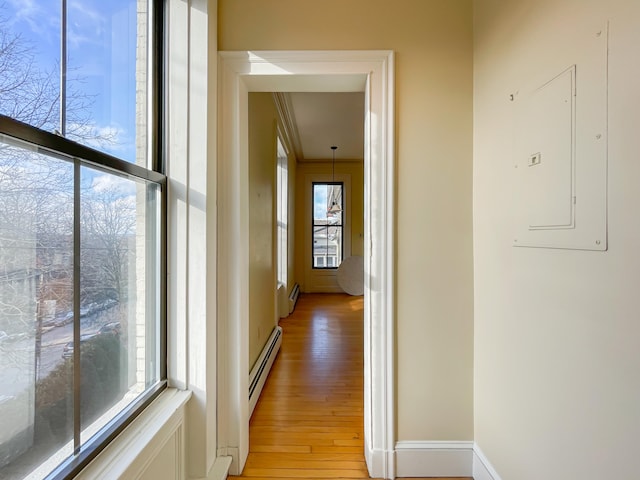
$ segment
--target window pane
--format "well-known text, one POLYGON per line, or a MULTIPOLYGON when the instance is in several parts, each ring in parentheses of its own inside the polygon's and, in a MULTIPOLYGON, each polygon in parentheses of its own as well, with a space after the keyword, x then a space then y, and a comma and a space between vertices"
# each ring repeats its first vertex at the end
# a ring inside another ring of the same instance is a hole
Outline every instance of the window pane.
POLYGON ((326 216, 329 224, 338 225, 342 225, 342 185, 332 185, 327 185, 327 205, 326 209, 327 213, 326 216))
POLYGON ((0 113, 42 129, 52 132, 59 127, 60 110, 59 106, 60 90, 60 2, 28 2, 6 1, 0 3, 0 113))
POLYGON ((87 0, 81 1, 0 2, 0 113, 50 132, 60 133, 70 139, 131 162, 147 166, 147 51, 147 2, 136 0, 87 0), (62 8, 63 4, 67 5, 65 18, 62 8), (63 44, 67 47, 65 57, 62 48, 63 44), (62 109, 61 98, 65 99, 62 109))
POLYGON ((146 33, 147 17, 144 3, 137 0, 85 0, 81 2, 68 2, 68 63, 67 120, 66 131, 68 137, 128 161, 146 166, 146 138, 145 134, 146 116, 146 70, 147 62, 146 33))
POLYGON ((74 173, 72 164, 43 155, 0 136, 0 355, 0 477, 4 479, 42 478, 73 452, 74 414, 74 367, 80 368, 79 402, 81 442, 85 442, 160 379, 160 190, 157 186, 88 167, 81 168, 80 219, 80 310, 77 319, 74 313, 73 249, 74 237, 74 173), (74 327, 80 331, 79 366, 75 365, 74 327))
POLYGON ((343 185, 331 183, 313 183, 313 268, 337 268, 342 261, 343 243, 343 213, 342 209, 343 201, 343 185))
POLYGON ((277 148, 278 153, 277 164, 277 245, 278 264, 277 278, 279 283, 287 286, 288 280, 288 178, 288 161, 286 153, 279 137, 278 139, 277 148))
POLYGON ((159 201, 156 187, 83 166, 81 200, 81 253, 80 317, 81 339, 81 426, 83 443, 150 386, 159 380, 158 358, 159 348, 159 270, 159 201))
POLYGON ((317 224, 326 222, 327 216, 327 208, 328 188, 328 184, 313 184, 313 214, 314 224, 317 224))
POLYGON ((335 227, 328 227, 328 237, 329 243, 328 252, 328 256, 332 258, 332 262, 331 267, 337 268, 340 264, 342 260, 343 244, 343 231, 342 227, 337 226, 335 227))
POLYGON ((64 351, 73 334, 73 165, 29 150, 3 143, 0 135, 0 355, 2 359, 0 371, 0 476, 4 479, 22 479, 53 453, 66 446, 65 455, 72 454, 73 416, 73 365, 64 351))

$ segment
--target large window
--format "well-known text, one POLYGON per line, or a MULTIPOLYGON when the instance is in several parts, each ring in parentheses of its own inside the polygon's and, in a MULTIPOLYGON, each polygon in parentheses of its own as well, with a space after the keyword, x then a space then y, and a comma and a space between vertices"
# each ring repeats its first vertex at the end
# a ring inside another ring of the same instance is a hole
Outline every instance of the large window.
POLYGON ((277 194, 277 279, 279 283, 286 286, 288 282, 288 191, 289 187, 288 182, 288 157, 280 138, 278 138, 277 147, 277 182, 276 186, 277 194))
POLYGON ((314 269, 335 269, 341 264, 343 257, 343 232, 344 228, 342 204, 343 206, 343 182, 313 182, 312 187, 312 206, 313 210, 312 233, 312 250, 313 260, 312 265, 314 269))
POLYGON ((165 313, 164 248, 166 179, 161 171, 161 58, 162 2, 149 0, 77 1, 0 2, 0 359, 0 479, 71 478, 85 465, 165 386, 165 313))

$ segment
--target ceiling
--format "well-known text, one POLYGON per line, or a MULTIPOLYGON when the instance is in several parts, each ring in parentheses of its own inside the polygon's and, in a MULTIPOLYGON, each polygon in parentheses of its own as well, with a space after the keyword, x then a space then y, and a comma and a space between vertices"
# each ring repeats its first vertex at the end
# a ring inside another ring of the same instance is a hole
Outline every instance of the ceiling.
POLYGON ((364 92, 316 93, 296 92, 284 94, 290 120, 293 125, 293 132, 291 141, 298 161, 302 162, 328 160, 332 158, 331 145, 337 145, 336 161, 359 160, 364 158, 364 92))

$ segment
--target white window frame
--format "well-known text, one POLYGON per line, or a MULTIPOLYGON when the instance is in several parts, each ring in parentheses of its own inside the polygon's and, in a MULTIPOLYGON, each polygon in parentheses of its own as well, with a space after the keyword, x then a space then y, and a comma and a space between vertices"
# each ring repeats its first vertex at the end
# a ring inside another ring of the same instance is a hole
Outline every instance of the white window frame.
POLYGON ((289 205, 288 197, 289 193, 288 176, 288 154, 282 140, 279 135, 277 139, 276 193, 277 197, 276 218, 277 265, 277 277, 278 283, 287 287, 288 283, 288 265, 289 217, 288 213, 289 205))

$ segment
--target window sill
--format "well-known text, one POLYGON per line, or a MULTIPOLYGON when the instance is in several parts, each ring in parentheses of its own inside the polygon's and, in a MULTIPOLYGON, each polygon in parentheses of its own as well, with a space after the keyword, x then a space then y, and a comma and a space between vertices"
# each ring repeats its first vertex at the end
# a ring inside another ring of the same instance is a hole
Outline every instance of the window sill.
POLYGON ((169 388, 163 392, 113 441, 75 478, 80 479, 109 478, 135 478, 141 475, 149 463, 183 424, 185 413, 185 406, 191 397, 191 392, 169 388))

